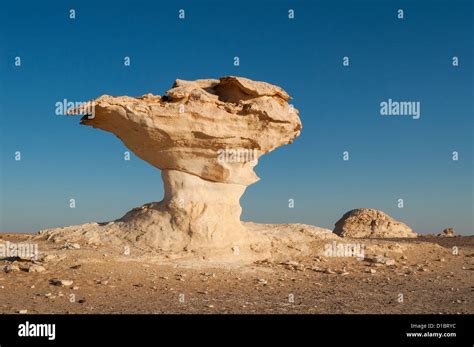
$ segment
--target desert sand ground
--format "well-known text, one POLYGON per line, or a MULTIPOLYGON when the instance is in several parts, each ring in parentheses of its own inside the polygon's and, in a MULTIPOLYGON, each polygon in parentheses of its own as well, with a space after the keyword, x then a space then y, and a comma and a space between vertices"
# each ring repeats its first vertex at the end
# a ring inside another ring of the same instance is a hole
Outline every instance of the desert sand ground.
MULTIPOLYGON (((245 265, 230 265, 209 266, 204 264, 180 265, 164 263, 149 255, 138 257, 126 256, 104 246, 98 248, 83 246, 79 249, 64 249, 62 245, 44 241, 39 246, 46 258, 36 261, 11 258, 0 260, 0 267, 13 264, 14 271, 0 271, 0 314, 26 313, 30 314, 49 313, 153 313, 237 313, 244 314, 267 313, 331 314, 342 313, 451 313, 474 314, 474 236, 459 236, 454 238, 432 237, 419 237, 415 239, 380 240, 368 239, 356 241, 366 243, 368 248, 396 260, 394 265, 378 264, 352 257, 300 256, 295 255, 284 261, 260 261, 245 265), (70 280, 74 283, 54 284, 52 279, 70 280), (30 272, 33 264, 45 269, 41 272, 30 272), (459 249, 458 255, 453 255, 453 246, 459 249)), ((0 240, 18 243, 26 241, 30 235, 18 234, 0 234, 0 240)))

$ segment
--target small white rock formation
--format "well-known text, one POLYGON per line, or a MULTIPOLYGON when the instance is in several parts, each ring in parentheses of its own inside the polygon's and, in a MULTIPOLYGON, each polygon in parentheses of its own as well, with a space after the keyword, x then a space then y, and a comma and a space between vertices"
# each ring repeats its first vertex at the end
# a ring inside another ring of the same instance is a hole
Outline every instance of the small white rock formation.
POLYGON ((358 208, 350 211, 346 213, 337 221, 333 232, 341 237, 360 238, 408 238, 417 237, 417 235, 410 227, 403 223, 395 220, 380 210, 367 208, 358 208))
POLYGON ((436 236, 443 237, 455 237, 455 235, 454 228, 447 228, 443 230, 442 233, 436 235, 436 236))
MULTIPOLYGON (((161 202, 150 203, 134 209, 118 220, 106 223, 94 223, 42 231, 39 236, 58 242, 81 242, 84 238, 89 242, 114 242, 120 239, 131 244, 166 252, 192 251, 222 248, 240 252, 240 247, 261 243, 264 232, 256 232, 260 227, 250 223, 246 225, 240 221, 241 209, 239 201, 247 186, 259 180, 253 169, 260 156, 282 145, 291 143, 300 133, 302 127, 297 110, 288 104, 290 98, 284 90, 276 86, 239 77, 225 77, 218 79, 207 79, 192 81, 177 80, 164 97, 147 94, 138 98, 125 96, 115 97, 104 95, 69 113, 86 115, 81 119, 81 124, 104 130, 114 134, 139 157, 162 171, 165 194, 161 202), (94 114, 85 114, 93 104, 94 114)), ((329 230, 299 225, 298 229, 313 235, 320 233, 328 235, 329 230)), ((294 230, 290 224, 284 230, 294 230)), ((267 236, 265 240, 271 244, 271 238, 267 236)))

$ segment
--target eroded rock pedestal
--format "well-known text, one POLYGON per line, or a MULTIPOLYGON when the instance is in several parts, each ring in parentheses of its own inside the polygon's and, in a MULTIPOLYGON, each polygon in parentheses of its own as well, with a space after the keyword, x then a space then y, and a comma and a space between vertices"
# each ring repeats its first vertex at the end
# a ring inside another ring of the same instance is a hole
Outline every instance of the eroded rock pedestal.
MULTIPOLYGON (((247 186, 259 180, 253 169, 260 156, 282 145, 291 143, 300 133, 301 125, 297 110, 287 103, 291 99, 286 92, 277 86, 238 77, 224 77, 217 80, 213 79, 190 81, 176 80, 174 86, 163 97, 149 94, 137 98, 125 96, 115 97, 104 95, 69 113, 84 114, 90 112, 89 106, 93 105, 93 113, 82 117, 81 124, 104 130, 114 134, 139 157, 162 171, 165 195, 161 202, 147 204, 129 212, 123 217, 113 222, 99 224, 95 223, 43 231, 41 235, 56 241, 82 239, 92 242, 104 242, 115 243, 121 240, 137 246, 173 252, 223 248, 239 252, 249 248, 258 251, 263 243, 275 241, 253 224, 244 225, 240 221, 241 209, 239 201, 247 186)), ((290 239, 306 232, 313 236, 319 233, 329 234, 330 230, 298 226, 299 234, 289 235, 290 239)), ((294 231, 294 227, 290 226, 285 229, 294 231)))
POLYGON ((240 221, 241 209, 239 200, 245 190, 244 185, 208 181, 190 174, 174 170, 163 170, 162 174, 165 190, 164 199, 160 202, 147 204, 132 210, 112 225, 119 226, 139 238, 149 246, 161 250, 195 250, 200 248, 233 247, 243 244, 249 237, 247 230, 240 221))

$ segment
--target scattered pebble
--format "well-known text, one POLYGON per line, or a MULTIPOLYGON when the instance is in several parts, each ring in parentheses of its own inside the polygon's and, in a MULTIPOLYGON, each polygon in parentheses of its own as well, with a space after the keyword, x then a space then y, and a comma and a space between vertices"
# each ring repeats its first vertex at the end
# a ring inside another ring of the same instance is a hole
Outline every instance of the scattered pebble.
POLYGON ((73 282, 72 280, 62 279, 51 279, 50 282, 50 284, 57 286, 69 286, 73 284, 73 282))
POLYGON ((289 268, 295 268, 300 267, 300 263, 296 261, 289 260, 284 262, 283 262, 280 264, 284 265, 289 268))
POLYGON ((336 273, 342 276, 349 275, 349 272, 345 270, 347 269, 343 268, 342 270, 338 270, 336 273))
POLYGON ((13 272, 15 271, 19 271, 20 269, 17 265, 11 264, 10 265, 6 265, 2 267, 2 270, 7 273, 13 272))
POLYGON ((71 250, 74 249, 80 249, 81 247, 78 243, 74 243, 66 242, 63 247, 65 249, 71 250))
POLYGON ((42 265, 33 264, 26 270, 29 272, 36 272, 40 273, 46 271, 45 267, 41 266, 42 265))
POLYGON ((377 256, 370 258, 365 258, 365 260, 376 264, 381 264, 389 266, 394 265, 395 265, 395 260, 391 258, 385 257, 387 256, 378 255, 377 256))
POLYGON ((41 260, 41 261, 46 263, 54 259, 55 257, 56 259, 56 256, 52 254, 48 254, 44 256, 41 260))
POLYGON ((185 281, 184 276, 185 278, 186 274, 183 274, 179 273, 175 275, 175 279, 179 281, 183 281, 183 282, 185 281))
POLYGON ((325 270, 323 268, 315 266, 314 266, 310 268, 312 269, 311 270, 315 271, 316 272, 324 272, 325 270))

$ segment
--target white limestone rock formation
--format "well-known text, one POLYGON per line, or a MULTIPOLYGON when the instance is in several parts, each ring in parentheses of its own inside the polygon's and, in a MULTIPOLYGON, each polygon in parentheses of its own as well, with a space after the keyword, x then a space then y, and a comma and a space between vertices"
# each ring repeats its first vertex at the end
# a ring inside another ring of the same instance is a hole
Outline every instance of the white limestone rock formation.
POLYGON ((337 221, 333 232, 341 237, 360 238, 406 238, 417 237, 417 235, 410 227, 403 223, 395 220, 380 210, 367 208, 358 208, 350 211, 346 213, 337 221))
MULTIPOLYGON (((247 186, 259 180, 253 169, 259 157, 282 145, 291 143, 300 133, 302 126, 297 111, 287 102, 291 99, 284 90, 276 86, 239 77, 225 77, 218 79, 207 79, 192 81, 177 80, 164 97, 148 94, 138 98, 126 96, 115 97, 104 95, 69 113, 74 114, 84 114, 90 112, 88 106, 93 105, 93 113, 82 117, 81 124, 111 132, 140 158, 161 170, 165 193, 163 201, 150 203, 134 209, 118 220, 106 223, 94 223, 42 231, 40 235, 57 242, 86 240, 97 243, 124 241, 134 245, 172 252, 224 248, 229 250, 261 243, 263 238, 271 243, 269 236, 265 237, 252 226, 247 227, 240 221, 241 209, 239 201, 247 186)), ((311 227, 310 235, 315 235, 317 227, 311 227)), ((330 230, 320 229, 321 234, 329 234, 330 230)))

